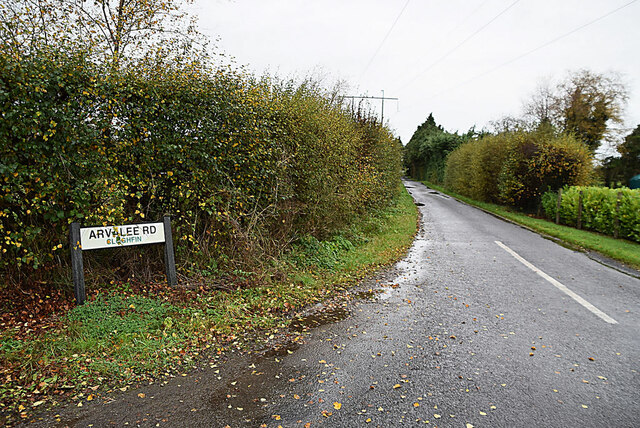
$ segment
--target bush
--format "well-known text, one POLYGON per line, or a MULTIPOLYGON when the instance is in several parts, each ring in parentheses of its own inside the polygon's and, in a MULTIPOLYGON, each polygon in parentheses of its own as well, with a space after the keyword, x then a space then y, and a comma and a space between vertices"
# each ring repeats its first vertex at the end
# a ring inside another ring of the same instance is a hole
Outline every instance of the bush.
POLYGON ((592 159, 588 148, 573 137, 565 134, 554 136, 545 132, 535 132, 531 133, 514 133, 514 141, 508 156, 501 170, 499 182, 500 198, 506 204, 526 208, 532 208, 539 202, 543 193, 549 189, 557 190, 565 185, 580 185, 588 183, 592 169, 592 159))
MULTIPOLYGON (((401 146, 373 117, 349 114, 336 95, 309 81, 298 83, 255 78, 231 70, 179 64, 114 71, 96 66, 80 52, 42 51, 27 56, 0 51, 0 274, 13 282, 51 281, 54 277, 68 284, 68 226, 74 220, 86 226, 160 220, 164 214, 171 214, 180 272, 188 276, 202 267, 255 264, 265 252, 274 253, 306 233, 321 238, 346 225, 371 208, 385 206, 396 196, 401 172, 401 146)), ((86 267, 110 264, 124 276, 132 274, 131 249, 86 253, 86 267)), ((149 266, 162 264, 162 252, 156 247, 138 247, 149 266)))
POLYGON ((540 200, 542 193, 549 189, 557 189, 565 185, 585 184, 589 179, 591 171, 591 158, 587 148, 570 136, 563 135, 557 136, 541 131, 534 132, 517 132, 486 136, 479 140, 465 143, 449 155, 445 172, 445 186, 453 191, 481 201, 502 203, 523 208, 533 208, 540 200))
MULTIPOLYGON (((568 187, 563 190, 560 208, 560 223, 576 227, 578 214, 579 196, 582 190, 582 202, 583 206, 581 220, 582 228, 614 236, 616 216, 619 222, 619 237, 640 242, 640 190, 622 189, 614 189, 599 187, 587 187, 575 186, 568 187), (621 193, 619 213, 616 208, 618 199, 618 193, 621 193)), ((555 220, 557 211, 557 192, 548 192, 543 195, 543 206, 546 216, 551 219, 555 220)))

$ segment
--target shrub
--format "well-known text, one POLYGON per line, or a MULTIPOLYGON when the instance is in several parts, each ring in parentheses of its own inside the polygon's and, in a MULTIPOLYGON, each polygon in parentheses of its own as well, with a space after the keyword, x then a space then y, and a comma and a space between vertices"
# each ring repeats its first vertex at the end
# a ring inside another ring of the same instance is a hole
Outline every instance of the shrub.
POLYGON ((590 152, 586 146, 568 135, 553 136, 545 132, 535 132, 531 133, 514 133, 514 142, 500 173, 499 185, 500 193, 500 199, 506 204, 527 208, 535 206, 540 200, 543 193, 549 189, 558 189, 565 185, 578 185, 585 184, 589 181, 592 168, 590 152))
MULTIPOLYGON (((340 98, 311 81, 299 83, 256 78, 235 71, 183 64, 122 70, 104 69, 89 61, 81 52, 42 51, 25 56, 0 51, 0 274, 12 282, 49 281, 56 278, 67 283, 68 223, 78 221, 86 226, 160 220, 165 213, 172 216, 179 270, 187 276, 203 267, 255 264, 264 252, 276 252, 305 233, 323 237, 346 225, 371 208, 385 206, 396 196, 401 172, 401 148, 389 132, 368 115, 354 116, 341 106, 340 98)), ((132 273, 131 249, 87 253, 85 264, 89 267, 108 263, 126 276, 132 273)), ((162 264, 162 252, 156 247, 138 247, 147 265, 162 264)))
POLYGON ((478 141, 472 141, 464 144, 449 155, 445 172, 445 186, 456 192, 482 201, 503 203, 524 208, 531 208, 539 201, 543 192, 550 188, 554 190, 566 184, 585 184, 589 180, 591 169, 591 159, 588 149, 572 137, 564 135, 556 136, 544 131, 528 132, 517 132, 486 136, 478 141))
MULTIPOLYGON (((583 206, 581 221, 583 229, 596 231, 608 235, 614 235, 616 219, 617 217, 619 222, 619 237, 626 238, 640 243, 640 190, 622 189, 614 189, 599 187, 588 187, 574 186, 563 189, 560 210, 560 222, 567 225, 576 226, 578 214, 579 196, 582 190, 582 202, 583 206), (619 212, 617 210, 618 193, 621 193, 619 212)), ((557 192, 548 192, 543 195, 543 206, 546 216, 551 219, 555 220, 557 211, 557 192)))

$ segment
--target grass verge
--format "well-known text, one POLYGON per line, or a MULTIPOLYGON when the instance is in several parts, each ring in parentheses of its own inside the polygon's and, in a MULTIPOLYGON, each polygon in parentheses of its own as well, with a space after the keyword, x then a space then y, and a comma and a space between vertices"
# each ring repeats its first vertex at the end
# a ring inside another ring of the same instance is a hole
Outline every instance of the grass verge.
POLYGON ((503 206, 474 200, 450 191, 440 186, 424 181, 423 183, 429 187, 454 197, 466 203, 477 207, 525 226, 533 230, 559 239, 573 246, 588 250, 595 251, 605 256, 640 270, 640 245, 623 239, 618 239, 593 232, 573 228, 568 226, 558 225, 550 221, 530 216, 503 206))
POLYGON ((30 325, 0 326, 0 426, 30 419, 36 411, 70 400, 80 407, 83 402, 94 400, 143 382, 187 372, 203 353, 215 357, 230 347, 242 347, 241 338, 252 332, 268 344, 269 336, 286 330, 294 315, 307 306, 333 297, 375 270, 400 258, 411 244, 417 225, 417 208, 404 188, 395 206, 375 213, 327 241, 305 238, 249 286, 229 291, 202 287, 191 290, 183 288, 169 289, 158 284, 120 284, 105 288, 91 297, 83 306, 75 307, 36 327, 30 325))

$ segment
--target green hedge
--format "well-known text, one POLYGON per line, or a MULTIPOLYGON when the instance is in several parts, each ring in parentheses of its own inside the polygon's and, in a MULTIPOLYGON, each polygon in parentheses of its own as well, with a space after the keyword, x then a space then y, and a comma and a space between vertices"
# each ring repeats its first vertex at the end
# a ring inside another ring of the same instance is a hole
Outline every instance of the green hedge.
MULTIPOLYGON (((616 217, 619 223, 619 237, 640 242, 640 190, 602 188, 604 187, 588 187, 574 186, 563 189, 560 210, 560 223, 576 227, 578 222, 579 200, 579 194, 582 190, 582 202, 583 206, 581 220, 581 224, 583 229, 596 231, 608 235, 614 236, 616 217), (619 211, 617 210, 618 198, 618 193, 621 193, 619 211)), ((557 192, 546 192, 542 200, 545 213, 548 218, 555 220, 557 211, 557 192)))
MULTIPOLYGON (((354 117, 343 108, 337 95, 309 81, 298 83, 255 78, 229 69, 179 64, 114 71, 97 66, 80 52, 44 51, 26 56, 7 50, 0 53, 0 274, 9 282, 49 281, 56 270, 67 272, 68 225, 79 220, 84 226, 160 220, 164 214, 172 215, 180 271, 187 275, 202 267, 213 270, 223 265, 248 265, 265 253, 281 251, 288 243, 308 233, 321 238, 348 224, 371 208, 387 205, 396 195, 401 171, 401 146, 373 117, 354 117)), ((131 252, 114 250, 104 256, 125 274, 131 262, 131 252)), ((161 264, 161 251, 154 247, 139 247, 151 263, 161 264)), ((101 264, 99 253, 87 253, 88 266, 101 264)))
POLYGON ((482 201, 500 203, 530 209, 536 206, 544 192, 549 189, 557 189, 565 185, 585 184, 590 180, 591 168, 591 157, 587 147, 569 135, 556 135, 543 131, 529 132, 519 131, 486 136, 479 140, 465 143, 450 154, 447 160, 444 183, 446 187, 455 192, 482 201))

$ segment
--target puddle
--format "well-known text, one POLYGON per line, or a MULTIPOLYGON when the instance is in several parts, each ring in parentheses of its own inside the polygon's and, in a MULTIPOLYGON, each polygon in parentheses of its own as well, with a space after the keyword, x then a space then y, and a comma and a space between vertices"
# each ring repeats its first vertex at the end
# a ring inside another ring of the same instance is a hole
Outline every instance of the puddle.
POLYGON ((377 289, 371 289, 367 290, 351 294, 358 300, 375 300, 379 294, 383 292, 383 290, 377 289))
POLYGON ((310 329, 346 319, 350 313, 344 306, 335 306, 322 309, 318 311, 303 317, 295 319, 290 326, 290 330, 293 332, 300 333, 310 329))
POLYGON ((261 354, 262 357, 266 358, 283 357, 298 349, 300 346, 300 344, 291 341, 286 343, 278 345, 263 352, 261 354))

